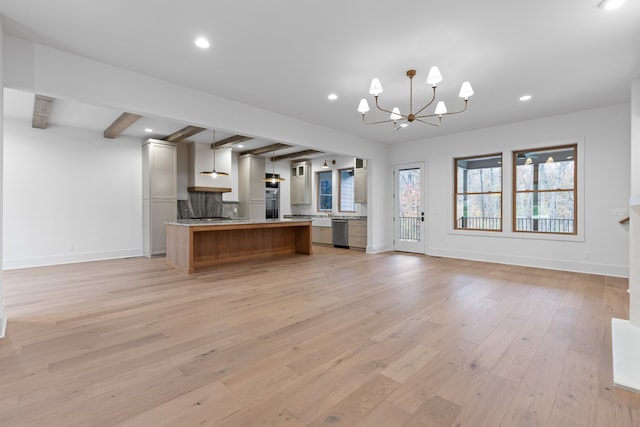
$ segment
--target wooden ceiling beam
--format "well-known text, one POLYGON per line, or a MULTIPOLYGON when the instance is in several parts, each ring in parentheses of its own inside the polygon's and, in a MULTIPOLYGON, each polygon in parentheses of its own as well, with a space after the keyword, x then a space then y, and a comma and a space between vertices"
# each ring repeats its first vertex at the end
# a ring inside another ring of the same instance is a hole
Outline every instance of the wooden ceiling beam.
POLYGON ((32 122, 32 127, 35 128, 43 129, 47 128, 48 124, 48 118, 51 111, 54 98, 36 94, 34 100, 34 104, 32 122))
POLYGON ((240 135, 235 135, 230 137, 229 137, 215 143, 215 148, 221 148, 238 143, 244 142, 253 138, 240 135))
POLYGON ((274 143, 276 144, 273 144, 258 148, 240 153, 240 155, 250 154, 254 155, 258 155, 283 149, 290 148, 291 148, 291 146, 286 144, 278 143, 274 143))
POLYGON ((132 113, 124 112, 105 130, 103 134, 104 138, 113 139, 117 137, 125 130, 142 117, 141 115, 136 114, 132 113))
POLYGON ((171 142, 175 142, 175 143, 183 141, 192 136, 202 132, 207 129, 195 126, 186 126, 186 127, 176 132, 161 139, 165 141, 171 142))
POLYGON ((286 154, 278 156, 272 157, 272 161, 276 161, 293 158, 297 158, 306 156, 314 154, 322 153, 322 151, 315 150, 311 149, 307 150, 286 154))

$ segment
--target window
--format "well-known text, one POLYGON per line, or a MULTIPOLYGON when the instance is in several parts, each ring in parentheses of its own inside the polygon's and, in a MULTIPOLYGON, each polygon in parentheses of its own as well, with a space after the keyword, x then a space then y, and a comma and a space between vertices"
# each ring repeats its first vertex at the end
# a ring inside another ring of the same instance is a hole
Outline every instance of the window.
POLYGON ((513 151, 514 177, 513 230, 519 232, 576 234, 576 215, 577 173, 575 161, 577 154, 577 145, 571 145, 532 150, 513 151))
POLYGON ((344 212, 355 212, 355 204, 354 200, 355 192, 355 184, 354 171, 353 167, 348 169, 339 169, 339 211, 344 212))
POLYGON ((502 154, 493 154, 480 157, 454 158, 456 196, 454 218, 454 229, 502 231, 502 154))
POLYGON ((332 211, 333 207, 332 202, 332 171, 327 171, 323 172, 317 172, 318 190, 318 204, 317 202, 318 211, 332 211))

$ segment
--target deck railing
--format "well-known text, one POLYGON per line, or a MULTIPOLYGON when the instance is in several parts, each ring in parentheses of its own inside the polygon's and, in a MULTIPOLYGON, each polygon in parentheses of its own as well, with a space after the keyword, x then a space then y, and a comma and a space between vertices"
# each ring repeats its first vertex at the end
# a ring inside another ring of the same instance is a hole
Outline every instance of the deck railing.
POLYGON ((457 221, 457 229, 467 229, 490 230, 501 230, 501 218, 487 217, 460 217, 457 221))
POLYGON ((399 238, 403 240, 411 240, 420 241, 420 217, 399 217, 399 230, 400 234, 399 238))
POLYGON ((516 231, 533 231, 557 233, 574 233, 574 219, 550 219, 546 218, 542 219, 524 218, 516 218, 516 231))
MULTIPOLYGON (((539 232, 562 233, 574 233, 574 219, 552 219, 546 218, 542 219, 524 218, 516 218, 516 231, 530 231, 539 232)), ((457 219, 457 229, 495 230, 501 230, 501 218, 485 217, 461 217, 457 219)))

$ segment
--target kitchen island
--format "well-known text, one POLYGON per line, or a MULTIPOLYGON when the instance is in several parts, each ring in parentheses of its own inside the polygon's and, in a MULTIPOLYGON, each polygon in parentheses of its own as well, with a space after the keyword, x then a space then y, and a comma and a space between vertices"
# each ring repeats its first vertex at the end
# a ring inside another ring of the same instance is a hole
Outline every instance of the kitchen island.
POLYGON ((220 220, 214 221, 192 220, 178 220, 180 221, 167 223, 167 245, 166 260, 167 264, 190 274, 224 262, 276 255, 299 253, 308 255, 312 255, 311 220, 220 220))

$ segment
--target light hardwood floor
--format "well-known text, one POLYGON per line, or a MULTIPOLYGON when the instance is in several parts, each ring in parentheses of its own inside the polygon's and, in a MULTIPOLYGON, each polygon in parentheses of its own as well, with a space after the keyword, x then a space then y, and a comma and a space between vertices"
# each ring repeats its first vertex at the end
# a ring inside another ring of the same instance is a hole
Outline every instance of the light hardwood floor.
POLYGON ((187 277, 167 267, 163 259, 126 259, 9 271, 4 272, 4 298, 9 320, 8 336, 0 342, 0 426, 387 426, 602 426, 611 427, 640 426, 640 395, 612 387, 610 317, 629 318, 626 280, 607 277, 395 253, 373 254, 314 246, 314 256, 295 255, 221 266, 212 271, 187 277))

